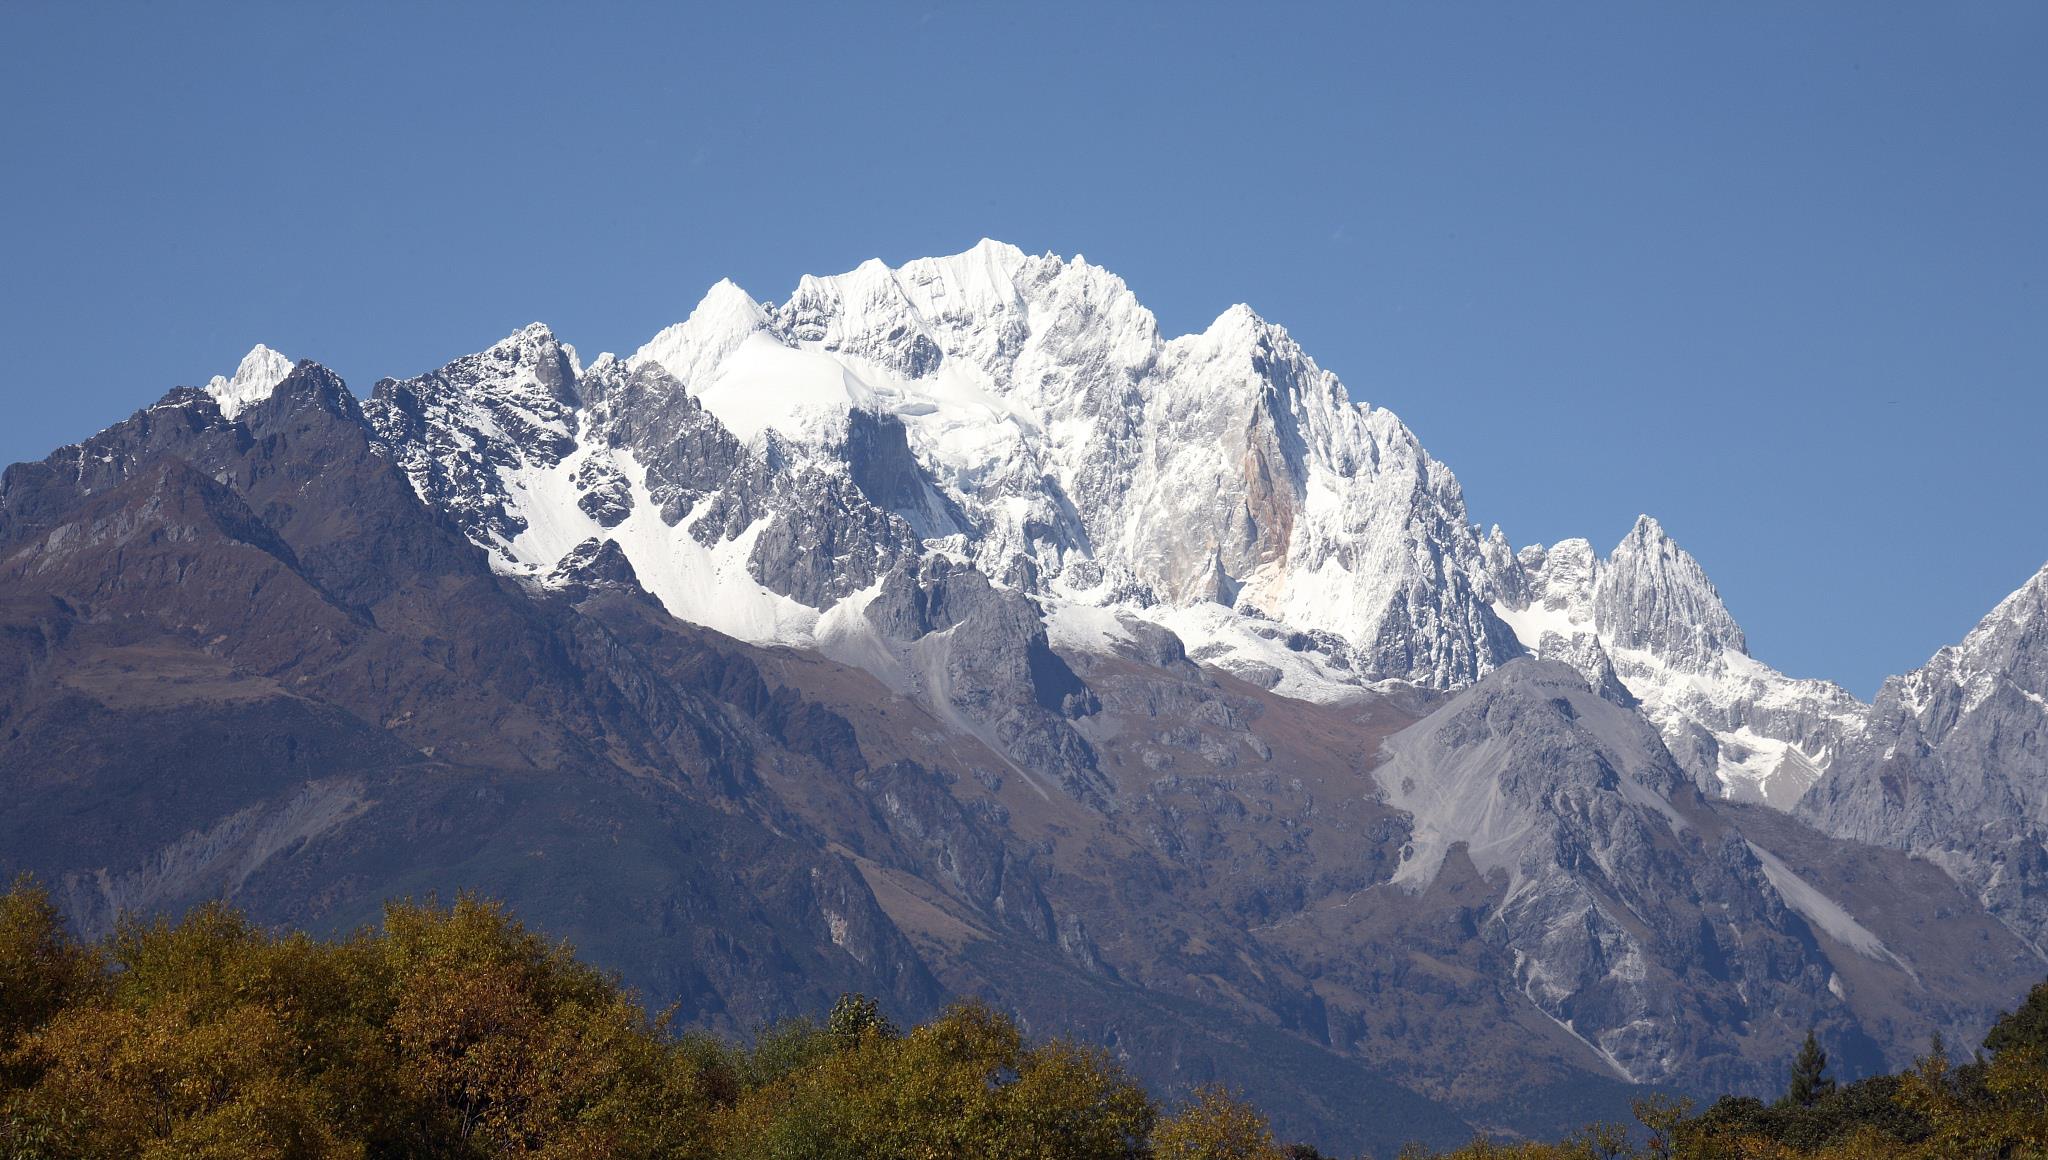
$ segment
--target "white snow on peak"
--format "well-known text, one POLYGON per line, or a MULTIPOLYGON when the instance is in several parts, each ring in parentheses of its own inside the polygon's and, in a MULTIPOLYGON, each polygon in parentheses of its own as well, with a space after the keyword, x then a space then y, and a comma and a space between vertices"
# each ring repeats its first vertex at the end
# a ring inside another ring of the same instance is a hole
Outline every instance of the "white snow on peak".
POLYGON ((1597 682, 1603 665, 1634 695, 1682 765, 1708 789, 1789 809, 1824 773, 1831 759, 1867 727, 1868 707, 1831 682, 1789 678, 1748 656, 1746 639, 1698 562, 1675 542, 1656 519, 1644 514, 1604 560, 1581 538, 1524 550, 1516 556, 1494 553, 1496 612, 1530 651, 1572 663, 1597 682))
POLYGON ((259 343, 245 355, 232 376, 214 376, 205 388, 215 399, 224 417, 233 419, 250 406, 269 398, 277 386, 290 374, 294 364, 288 357, 259 343))
POLYGON ((1183 627, 1212 664, 1232 661, 1249 678, 1324 697, 1345 696, 1383 676, 1455 685, 1500 660, 1480 597, 1482 565, 1455 480, 1392 414, 1357 403, 1285 333, 1240 304, 1200 333, 1167 340, 1121 278, 1079 256, 1035 255, 986 238, 966 252, 890 266, 876 259, 839 275, 804 277, 784 303, 761 302, 727 280, 711 287, 685 321, 664 329, 625 362, 660 367, 743 444, 793 469, 848 470, 846 443, 857 413, 899 425, 933 500, 903 514, 922 535, 964 536, 956 550, 992 578, 1035 573, 1048 595, 1066 593, 1183 627), (1288 642, 1302 628, 1359 651, 1346 659, 1288 642), (1117 578, 1105 591, 1070 567, 1117 578))
POLYGON ((707 291, 685 321, 666 327, 628 359, 629 363, 653 362, 661 366, 676 380, 694 389, 702 389, 718 366, 768 321, 762 306, 729 279, 722 279, 707 291))
POLYGON ((799 441, 829 443, 844 435, 848 414, 855 409, 872 410, 878 393, 846 365, 834 359, 790 348, 757 331, 744 336, 718 363, 714 373, 696 375, 693 394, 743 443, 754 442, 768 429, 799 441))
POLYGON ((493 349, 519 347, 551 342, 555 340, 554 332, 545 322, 534 321, 514 332, 494 345, 493 349))
MULTIPOLYGON (((803 278, 783 304, 759 301, 728 280, 711 287, 685 321, 666 328, 626 360, 627 368, 660 367, 685 393, 633 395, 643 409, 700 406, 773 472, 866 473, 896 491, 877 500, 999 582, 1026 582, 1049 600, 1069 599, 1176 626, 1205 661, 1293 695, 1340 699, 1385 678, 1449 687, 1475 678, 1511 653, 1484 602, 1485 568, 1455 480, 1391 413, 1357 403, 1281 329, 1236 305, 1203 332, 1168 340, 1120 277, 1088 262, 984 240, 963 253, 803 278), (897 429, 910 461, 887 457, 897 429), (850 442, 857 415, 865 442, 850 442)), ((416 436, 405 408, 379 409, 418 488, 472 517, 473 535, 518 568, 546 567, 583 537, 542 544, 534 532, 554 519, 535 508, 579 499, 526 480, 613 436, 650 455, 700 454, 663 441, 685 412, 594 416, 583 411, 574 367, 566 384, 539 354, 559 345, 545 328, 533 327, 420 381, 427 418, 416 436)), ((679 560, 643 559, 620 539, 651 590, 679 560)), ((599 358, 591 369, 617 376, 617 360, 599 358)))
POLYGON ((1266 321, 1247 304, 1238 303, 1226 308, 1201 334, 1220 344, 1242 343, 1255 340, 1265 331, 1282 329, 1266 321))
MULTIPOLYGON (((1611 667, 1657 719, 1683 761, 1713 765, 1725 788, 1823 769, 1854 701, 1817 682, 1790 682, 1746 657, 1746 640, 1697 563, 1646 515, 1604 561, 1582 539, 1514 555, 1503 536, 1470 527, 1458 481, 1392 413, 1356 400, 1287 334, 1240 303, 1198 333, 1169 338, 1118 275, 1088 262, 984 239, 962 253, 804 277, 779 305, 721 280, 689 312, 624 360, 627 369, 658 366, 683 392, 631 395, 646 414, 592 416, 570 384, 526 370, 524 353, 561 345, 537 323, 499 345, 518 348, 464 373, 477 384, 446 404, 451 445, 487 474, 503 461, 551 471, 571 449, 620 438, 648 457, 698 453, 656 442, 698 404, 771 471, 858 475, 899 491, 877 497, 927 539, 1000 582, 1028 584, 1041 599, 1108 610, 1082 621, 1100 628, 1126 614, 1174 628, 1197 659, 1296 696, 1338 700, 1387 678, 1449 688, 1475 680, 1522 646, 1597 670, 1611 667), (545 453, 489 453, 466 442, 534 439, 545 453)), ((531 505, 576 501, 513 496, 500 540, 547 521, 531 505)), ((575 542, 523 542, 522 564, 545 567, 575 542)), ((629 554, 650 588, 673 563, 629 554)), ((590 369, 616 376, 619 360, 604 355, 590 369)), ((1111 639, 1094 629, 1069 634, 1074 641, 1111 639)))
POLYGON ((1971 630, 1957 647, 1959 666, 1970 671, 2005 667, 2007 642, 2014 633, 2048 621, 2048 565, 2044 565, 2026 582, 2004 599, 1971 630))
POLYGON ((2013 688, 2030 702, 2048 709, 2048 674, 2019 654, 2039 649, 2034 642, 2048 624, 2048 564, 2044 566, 1981 619, 1960 642, 1940 648, 1924 667, 1888 680, 1881 701, 1889 694, 1925 726, 1941 731, 1952 721, 1928 721, 1929 710, 1942 702, 1941 691, 1952 688, 1961 692, 1958 716, 1970 714, 2002 689, 2013 688))
MULTIPOLYGON (((824 281, 864 279, 891 281, 919 313, 926 317, 967 314, 986 314, 1017 307, 1023 301, 1017 286, 1018 275, 1029 267, 1033 260, 1016 246, 984 238, 972 249, 952 256, 918 259, 905 264, 900 271, 892 271, 878 260, 871 260, 851 274, 824 281)), ((1077 256, 1074 262, 1085 267, 1086 263, 1077 256)))

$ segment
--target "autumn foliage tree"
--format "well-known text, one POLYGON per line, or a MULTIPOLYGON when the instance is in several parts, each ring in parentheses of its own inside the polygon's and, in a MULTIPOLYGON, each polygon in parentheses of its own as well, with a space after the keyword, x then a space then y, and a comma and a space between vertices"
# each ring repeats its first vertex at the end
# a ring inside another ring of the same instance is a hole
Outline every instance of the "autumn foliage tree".
MULTIPOLYGON (((674 1031, 610 978, 483 899, 387 906, 381 927, 330 940, 264 930, 225 906, 203 906, 176 922, 127 920, 96 945, 73 940, 48 894, 25 879, 0 898, 0 1160, 447 1157, 618 1158, 622 1160, 1266 1160, 1319 1154, 1303 1146, 1281 1150, 1257 1109, 1221 1087, 1199 1088, 1167 1114, 1104 1052, 1059 1039, 1032 1042, 1008 1015, 980 1001, 959 1002, 923 1024, 901 1031, 872 998, 848 994, 820 1021, 799 1019, 762 1030, 745 1045, 674 1031)), ((1723 1098, 1698 1113, 1669 1098, 1638 1101, 1636 1128, 1594 1124, 1559 1142, 1480 1140, 1445 1156, 1469 1160, 1759 1160, 2048 1156, 2048 986, 1993 1028, 1982 1054, 1959 1064, 1938 1039, 1911 1069, 1834 1085, 1812 1037, 1791 1058, 1791 1099, 1723 1098)))
POLYGON ((1285 1160, 1286 1155, 1275 1142, 1265 1115, 1226 1088, 1214 1084, 1198 1087, 1176 1114, 1162 1122, 1154 1134, 1153 1155, 1160 1160, 1285 1160))
POLYGON ((489 1156, 654 1158, 899 1157, 1137 1158, 1146 1155, 1156 1110, 1142 1089, 1101 1052, 1058 1040, 1032 1044, 1006 1015, 981 1003, 961 1003, 905 1035, 865 996, 844 997, 823 1025, 800 1020, 766 1030, 748 1047, 674 1033, 618 984, 488 902, 466 896, 451 905, 391 904, 380 928, 333 941, 265 931, 224 906, 204 906, 179 921, 126 922, 100 947, 69 938, 48 895, 25 881, 0 900, 0 1156, 12 1158, 489 1156))
MULTIPOLYGON (((45 891, 24 876, 0 900, 0 1061, 11 1056, 23 1036, 37 1029, 100 980, 100 968, 91 951, 74 943, 68 936, 58 910, 45 891)), ((0 1074, 10 1086, 22 1083, 33 1073, 0 1074)))
MULTIPOLYGON (((1155 1111, 1142 1089, 1101 1053, 1060 1041, 1029 1045, 1010 1018, 983 1004, 966 1001, 900 1037, 887 1035, 872 1027, 849 1041, 833 1028, 811 1033, 834 1048, 813 1054, 808 1063, 749 1089, 718 1116, 717 1131, 727 1155, 773 1157, 865 1157, 922 1160, 974 1156, 1088 1160, 1142 1156, 1155 1111)), ((755 1048, 790 1055, 788 1028, 755 1048)))

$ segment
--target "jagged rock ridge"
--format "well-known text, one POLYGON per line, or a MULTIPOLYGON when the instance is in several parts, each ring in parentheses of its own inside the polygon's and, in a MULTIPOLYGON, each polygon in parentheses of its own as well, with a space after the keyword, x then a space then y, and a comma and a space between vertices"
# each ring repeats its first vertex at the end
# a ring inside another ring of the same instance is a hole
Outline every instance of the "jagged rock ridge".
POLYGON ((594 535, 617 539, 652 590, 678 615, 758 642, 812 644, 818 616, 911 558, 936 552, 968 562, 996 582, 1049 600, 1122 608, 1178 629, 1205 659, 1305 694, 1390 678, 1446 688, 1470 682, 1521 650, 1483 599, 1484 570, 1456 480, 1389 411, 1357 404, 1280 329, 1237 306, 1201 334, 1167 340, 1119 278, 1097 267, 986 242, 965 254, 804 280, 783 305, 757 303, 728 282, 713 288, 691 315, 625 360, 603 355, 580 375, 541 326, 419 379, 379 384, 368 410, 382 437, 427 500, 451 514, 512 573, 543 574, 571 547, 594 535), (1298 633, 1318 634, 1310 649, 1275 643, 1298 633))
POLYGON ((2048 565, 1991 611, 1959 644, 1940 649, 1923 668, 1886 681, 1875 700, 1868 731, 1801 804, 1798 813, 1835 835, 1904 849, 1939 864, 2038 949, 2048 949, 2048 565))
POLYGON ((450 515, 510 573, 545 579, 565 554, 592 537, 618 542, 646 586, 676 615, 750 641, 819 647, 822 616, 910 560, 943 555, 1042 601, 1066 645, 1114 649, 1132 617, 1179 633, 1194 658, 1293 696, 1335 701, 1382 680, 1459 688, 1524 651, 1559 658, 1640 699, 1687 770, 1711 791, 1789 808, 1860 728, 1864 707, 1832 684, 1787 679, 1748 657, 1743 636, 1696 563, 1647 519, 1603 562, 1580 540, 1517 554, 1469 524, 1458 482, 1390 411, 1356 402, 1280 328, 1237 306, 1202 333, 1167 339, 1121 279, 1094 265, 985 241, 966 253, 806 279, 778 306, 721 281, 688 316, 624 359, 606 355, 580 370, 571 349, 538 324, 425 377, 379 384, 366 412, 423 497, 450 515))
POLYGON ((1571 663, 1597 688, 1623 689, 1658 727, 1671 751, 1704 790, 1789 810, 1863 732, 1867 707, 1832 682, 1788 678, 1749 656, 1744 635, 1699 564, 1673 541, 1656 520, 1644 515, 1604 560, 1582 538, 1510 553, 1497 537, 1487 553, 1500 601, 1495 608, 1534 654, 1571 663))

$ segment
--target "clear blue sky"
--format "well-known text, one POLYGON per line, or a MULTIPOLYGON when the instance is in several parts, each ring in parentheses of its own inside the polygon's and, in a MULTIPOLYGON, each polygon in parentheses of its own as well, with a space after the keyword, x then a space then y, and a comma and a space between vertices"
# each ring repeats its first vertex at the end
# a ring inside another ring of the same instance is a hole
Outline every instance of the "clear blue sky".
POLYGON ((540 318, 587 352, 634 347, 728 275, 761 298, 782 298, 800 274, 963 249, 984 235, 1097 261, 1121 273, 1171 332, 1196 329, 1240 299, 1289 329, 1358 396, 1399 412, 1462 478, 1473 517, 1524 543, 1584 534, 1605 550, 1648 510, 1703 561, 1764 659, 1795 674, 1833 677, 1867 697, 1883 674, 1917 665, 2048 560, 2048 6, 2040 3, 1067 5, 102 6, 15 1, 0 7, 0 337, 9 349, 0 460, 32 458, 231 365, 255 340, 332 365, 356 385, 425 370, 540 318))

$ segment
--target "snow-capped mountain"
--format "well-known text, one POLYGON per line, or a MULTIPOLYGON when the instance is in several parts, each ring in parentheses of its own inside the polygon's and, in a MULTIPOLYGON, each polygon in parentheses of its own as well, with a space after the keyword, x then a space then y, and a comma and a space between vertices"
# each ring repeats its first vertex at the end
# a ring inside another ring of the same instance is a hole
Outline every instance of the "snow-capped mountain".
POLYGON ((1164 340, 1113 275, 988 244, 966 255, 807 281, 781 306, 724 284, 639 353, 588 362, 542 325, 360 402, 332 372, 262 350, 204 390, 182 387, 86 441, 0 475, 0 872, 44 872, 85 922, 230 896, 263 921, 363 922, 386 894, 435 886, 486 888, 601 953, 692 1022, 746 1026, 855 988, 922 1010, 947 993, 979 993, 1153 1066, 1153 1080, 1231 1073, 1362 1148, 1392 1097, 1454 1140, 1522 1103, 1649 1079, 1707 1090, 1775 1091, 1786 1046, 1813 1027, 1848 1066, 1897 1066, 1935 1031, 1967 1041, 2036 979, 2047 956, 2048 571, 1868 711, 1831 686, 1787 679, 1760 664, 1698 563, 1646 517, 1604 558, 1582 539, 1522 551, 1469 525, 1456 482, 1391 414, 1355 403, 1280 331, 1237 308, 1200 335, 1164 340), (1794 814, 1714 798, 1732 793, 1783 805, 1825 764, 1794 814))
POLYGON ((1606 558, 1598 558, 1587 540, 1574 539, 1509 555, 1499 540, 1488 547, 1500 600, 1495 608, 1533 653, 1572 664, 1598 689, 1621 687, 1637 702, 1685 769, 1708 791, 1788 809, 1814 784, 1844 747, 1861 737, 1868 708, 1832 682, 1789 678, 1749 656, 1744 636, 1696 560, 1677 545, 1654 519, 1644 515, 1606 558))
POLYGON ((368 412, 415 485, 515 573, 542 576, 570 549, 592 536, 617 540, 650 588, 677 615, 756 642, 814 645, 820 616, 910 556, 939 552, 1054 604, 1123 609, 1181 632, 1196 658, 1300 695, 1329 697, 1372 679, 1461 686, 1522 651, 1482 596, 1485 571, 1456 480, 1390 412, 1357 403, 1281 329, 1236 306, 1203 333, 1167 340, 1121 280, 1099 267, 985 242, 965 254, 804 280, 781 306, 757 302, 729 282, 716 285, 690 315, 626 359, 605 355, 580 372, 570 351, 539 325, 422 378, 380 384, 368 412))
POLYGON ((1789 807, 1860 725, 1863 706, 1827 682, 1790 680, 1756 661, 1698 564, 1646 519, 1603 561, 1581 540, 1516 553, 1471 526, 1457 480, 1390 411, 1355 401, 1280 328, 1237 306, 1201 333, 1167 339, 1119 277, 1094 265, 985 241, 966 253, 803 280, 783 304, 757 301, 728 281, 714 286, 689 316, 626 358, 602 355, 588 367, 540 324, 423 377, 380 384, 366 411, 422 496, 452 516, 512 574, 544 579, 566 553, 593 539, 617 542, 646 586, 676 615, 747 640, 857 653, 834 606, 859 601, 898 563, 937 553, 1038 598, 1057 645, 1102 650, 1129 643, 1120 625, 1134 617, 1179 633, 1193 658, 1294 697, 1337 701, 1376 681, 1459 688, 1524 651, 1561 659, 1639 699, 1687 770, 1711 790, 1789 807))

